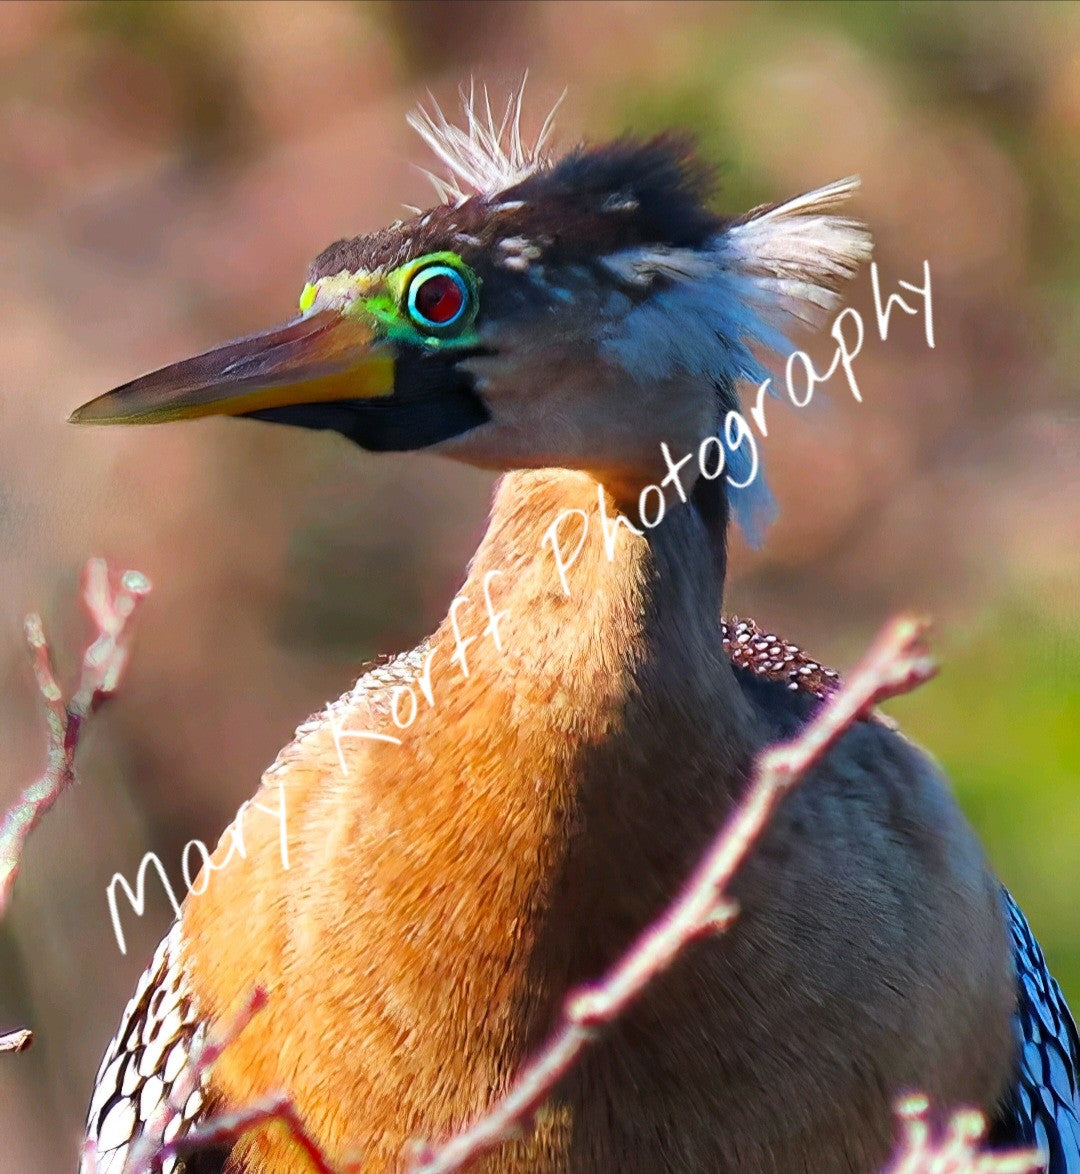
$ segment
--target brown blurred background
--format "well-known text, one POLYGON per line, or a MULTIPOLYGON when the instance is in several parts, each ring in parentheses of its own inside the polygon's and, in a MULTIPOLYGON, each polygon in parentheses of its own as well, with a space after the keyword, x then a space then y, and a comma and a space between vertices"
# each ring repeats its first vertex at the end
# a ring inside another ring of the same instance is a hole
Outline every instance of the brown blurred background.
POLYGON ((1073 4, 661 3, 6 3, 0 6, 0 276, 8 291, 0 336, 0 799, 4 807, 42 765, 43 726, 21 641, 22 615, 41 609, 68 680, 87 634, 76 600, 78 570, 91 553, 145 571, 153 581, 123 692, 90 728, 81 761, 83 788, 67 797, 32 839, 12 911, 0 929, 0 1026, 31 1024, 37 1046, 0 1064, 0 1169, 23 1174, 71 1169, 95 1066, 137 976, 170 916, 161 897, 141 922, 127 917, 128 955, 117 952, 104 892, 115 870, 132 877, 145 851, 157 851, 180 890, 179 852, 194 835, 212 843, 295 725, 349 685, 364 657, 411 644, 440 618, 483 526, 492 479, 422 457, 374 458, 331 436, 224 421, 142 430, 75 430, 63 422, 72 407, 134 374, 291 315, 311 256, 332 239, 376 227, 431 197, 413 163, 430 163, 403 116, 429 88, 448 108, 470 74, 502 91, 530 68, 526 120, 533 128, 567 85, 556 142, 675 126, 691 129, 722 173, 721 209, 736 211, 858 171, 885 289, 931 265, 937 349, 927 350, 920 320, 895 318, 889 342, 877 341, 867 277, 851 295, 869 325, 858 369, 864 404, 836 385, 828 403, 802 412, 773 405, 764 456, 783 514, 759 553, 736 547, 729 603, 844 669, 888 614, 914 605, 937 617, 942 676, 893 711, 943 760, 998 869, 1023 904, 1075 1006, 1080 1004, 1080 689, 1078 683, 1077 289, 1080 284, 1080 8, 1073 4))

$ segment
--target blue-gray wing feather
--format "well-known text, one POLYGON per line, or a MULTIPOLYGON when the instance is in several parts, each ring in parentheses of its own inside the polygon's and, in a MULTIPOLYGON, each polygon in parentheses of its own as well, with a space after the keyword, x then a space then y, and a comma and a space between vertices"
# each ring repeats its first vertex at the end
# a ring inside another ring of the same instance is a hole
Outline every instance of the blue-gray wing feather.
POLYGON ((1007 890, 1003 889, 1003 905, 1011 935, 1017 984, 1017 1003, 1013 1021, 1018 1047, 1016 1077, 995 1129, 994 1141, 1015 1146, 1036 1146, 1047 1156, 1046 1174, 1080 1174, 1080 1041, 1074 1021, 1057 981, 1051 976, 1043 954, 1023 914, 1007 890))

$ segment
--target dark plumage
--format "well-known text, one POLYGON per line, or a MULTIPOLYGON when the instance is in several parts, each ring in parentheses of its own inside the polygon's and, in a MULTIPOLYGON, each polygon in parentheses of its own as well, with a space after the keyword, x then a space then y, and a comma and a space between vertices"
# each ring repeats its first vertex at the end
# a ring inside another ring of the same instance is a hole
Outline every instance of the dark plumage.
POLYGON ((535 246, 539 262, 555 264, 587 264, 617 250, 645 244, 694 249, 721 231, 726 221, 709 211, 705 202, 713 195, 711 173, 697 159, 684 139, 662 136, 645 142, 629 139, 596 148, 578 148, 557 163, 492 196, 475 195, 458 205, 445 205, 369 234, 334 242, 315 258, 308 275, 311 281, 341 272, 392 268, 415 256, 447 250, 456 251, 481 272, 499 262, 498 245, 501 240, 519 238, 535 246))

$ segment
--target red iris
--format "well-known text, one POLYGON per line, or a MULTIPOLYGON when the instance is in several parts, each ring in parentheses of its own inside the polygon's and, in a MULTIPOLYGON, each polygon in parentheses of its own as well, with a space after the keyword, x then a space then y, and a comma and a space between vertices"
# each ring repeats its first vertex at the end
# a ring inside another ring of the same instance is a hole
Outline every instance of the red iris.
POLYGON ((465 300, 465 292, 459 278, 448 273, 439 272, 423 280, 416 289, 414 297, 414 306, 418 314, 427 321, 436 325, 445 325, 454 319, 461 311, 465 300))

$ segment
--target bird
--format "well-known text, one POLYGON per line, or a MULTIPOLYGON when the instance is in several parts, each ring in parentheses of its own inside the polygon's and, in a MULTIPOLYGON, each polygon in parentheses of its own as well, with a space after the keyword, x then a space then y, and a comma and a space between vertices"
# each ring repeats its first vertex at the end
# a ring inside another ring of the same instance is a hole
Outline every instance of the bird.
MULTIPOLYGON (((444 621, 414 650, 372 665, 340 699, 300 726, 222 842, 145 971, 100 1064, 86 1126, 99 1174, 115 1174, 186 1077, 205 1042, 261 989, 267 1004, 174 1106, 167 1137, 281 1091, 332 1165, 358 1159, 365 1171, 405 1171, 410 1140, 448 1137, 504 1094, 555 1023, 566 994, 602 974, 671 901, 745 790, 758 752, 806 726, 840 678, 795 645, 723 610, 729 528, 758 533, 774 507, 762 474, 747 488, 727 421, 768 354, 784 355, 792 330, 820 324, 871 250, 868 229, 844 212, 854 179, 730 217, 714 212, 714 179, 691 142, 675 133, 549 150, 551 119, 531 144, 521 135, 521 91, 494 117, 489 99, 466 93, 463 127, 424 107, 412 119, 447 171, 435 178, 439 203, 372 233, 334 242, 314 259, 293 320, 134 380, 76 409, 75 423, 136 424, 225 415, 336 433, 373 453, 422 450, 500 474, 487 529, 444 621), (700 451, 709 437, 735 477, 689 467, 680 493, 661 454, 700 451), (279 793, 287 815, 287 862, 268 798, 279 793)), ((871 713, 855 723, 785 802, 732 885, 740 914, 726 934, 702 937, 591 1045, 529 1130, 483 1161, 498 1174, 880 1171, 894 1144, 896 1097, 917 1089, 941 1112, 975 1106, 992 1120, 994 1144, 1040 1146, 1051 1174, 1080 1173, 1080 1059, 1074 1021, 1021 912, 1000 884, 938 765, 889 721, 871 713)), ((189 1174, 300 1174, 308 1160, 280 1124, 267 1124, 165 1166, 189 1174)))

